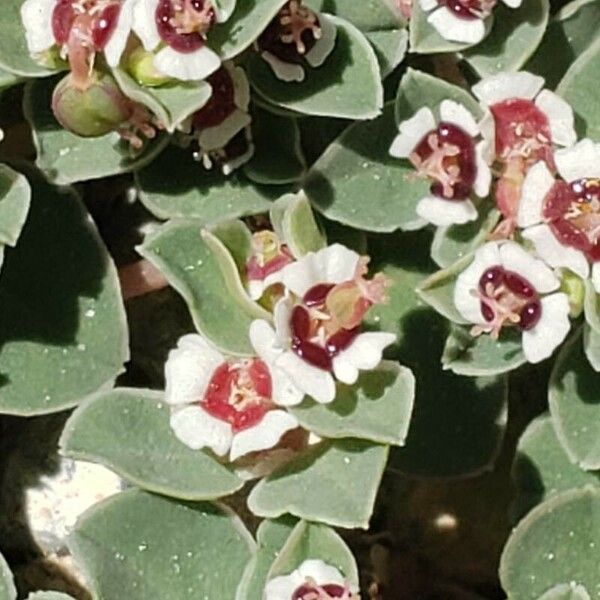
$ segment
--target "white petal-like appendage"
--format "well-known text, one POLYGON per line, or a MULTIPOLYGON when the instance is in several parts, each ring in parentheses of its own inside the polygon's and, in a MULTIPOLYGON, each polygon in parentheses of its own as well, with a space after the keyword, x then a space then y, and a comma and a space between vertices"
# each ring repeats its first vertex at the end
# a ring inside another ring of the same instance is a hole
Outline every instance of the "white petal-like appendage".
POLYGON ((179 52, 168 46, 160 50, 154 58, 154 66, 161 73, 174 78, 184 81, 197 81, 205 79, 220 68, 221 60, 219 56, 207 46, 205 45, 200 48, 190 53, 185 53, 179 52))
POLYGON ((502 264, 500 254, 498 242, 488 242, 476 251, 472 262, 457 278, 454 290, 454 303, 457 309, 464 318, 471 323, 480 324, 486 323, 481 311, 481 303, 474 293, 478 289, 480 280, 485 271, 490 268, 502 264))
POLYGON ((567 182, 572 182, 582 178, 600 178, 600 145, 587 138, 585 138, 568 148, 563 148, 556 151, 554 156, 557 169, 561 177, 567 182))
POLYGON ((570 105, 563 99, 555 93, 549 90, 545 89, 540 92, 535 101, 536 106, 544 112, 548 119, 550 127, 553 142, 559 145, 566 146, 571 146, 576 142, 577 136, 574 125, 574 114, 570 105))
POLYGON ((545 224, 541 224, 527 229, 522 232, 524 238, 530 240, 533 244, 538 255, 549 265, 554 268, 567 268, 584 279, 588 277, 589 273, 589 263, 584 253, 574 248, 565 246, 560 243, 552 232, 549 226, 545 224))
POLYGON ((276 577, 267 582, 264 592, 264 600, 290 600, 293 596, 295 591, 305 583, 305 579, 297 569, 289 575, 276 577))
POLYGON ((200 335, 190 334, 182 337, 178 342, 178 347, 170 351, 165 366, 165 374, 166 384, 165 399, 168 404, 175 405, 186 404, 202 400, 207 386, 216 368, 225 362, 224 357, 207 343, 200 335))
POLYGON ((265 280, 256 280, 248 280, 247 287, 248 293, 252 300, 257 301, 261 298, 266 288, 265 280))
POLYGON ((293 303, 291 299, 287 297, 282 297, 276 304, 273 311, 273 316, 278 343, 282 348, 288 349, 291 345, 291 340, 292 336, 291 331, 291 316, 293 307, 293 303))
POLYGON ((476 121, 471 112, 463 105, 454 101, 445 99, 441 102, 440 111, 441 121, 450 122, 458 126, 471 136, 474 137, 478 135, 480 131, 476 121))
POLYGON ((522 333, 523 350, 526 358, 530 363, 537 363, 551 356, 554 351, 566 337, 570 329, 569 313, 570 309, 567 295, 563 293, 555 293, 541 299, 542 311, 539 322, 531 329, 522 333))
POLYGON ((400 123, 399 128, 399 133, 394 140, 389 151, 390 155, 397 158, 407 158, 426 134, 436 128, 436 120, 431 110, 426 107, 422 107, 410 118, 400 123))
POLYGON ((458 17, 446 7, 442 6, 430 14, 427 20, 437 31, 443 38, 452 41, 471 44, 477 44, 485 37, 486 33, 485 22, 481 19, 463 19, 458 17))
POLYGON ((495 122, 491 111, 486 110, 478 125, 483 138, 482 142, 481 155, 488 165, 490 165, 494 162, 496 151, 495 128, 495 122))
POLYGON ((146 51, 152 51, 162 42, 156 25, 155 14, 160 0, 136 0, 133 9, 133 18, 132 29, 141 41, 143 46, 146 51))
POLYGON ((22 5, 20 10, 22 22, 25 29, 25 34, 29 52, 34 55, 46 51, 55 45, 55 40, 52 25, 52 15, 56 4, 56 0, 26 0, 22 5))
POLYGON ((354 277, 360 256, 355 252, 339 244, 334 244, 316 252, 310 252, 299 260, 285 266, 280 272, 280 278, 284 286, 300 297, 317 284, 328 283, 336 284, 352 280, 354 277))
POLYGON ((447 200, 434 196, 427 196, 420 200, 416 207, 416 211, 418 215, 430 223, 439 227, 443 227, 455 224, 463 224, 477 219, 478 214, 476 208, 470 200, 463 200, 457 201, 451 200, 447 200))
POLYGON ((420 7, 425 11, 428 12, 438 7, 439 5, 438 0, 419 0, 420 7))
POLYGON ((523 1, 524 0, 503 0, 504 4, 511 8, 516 8, 520 7, 523 1))
POLYGON ((337 29, 334 23, 329 19, 327 15, 319 14, 319 19, 321 27, 321 36, 310 51, 305 54, 305 58, 312 67, 319 67, 324 63, 335 47, 337 34, 337 29))
POLYGON ((533 99, 544 86, 544 78, 524 71, 518 72, 503 72, 486 77, 472 87, 472 92, 484 105, 489 106, 505 100, 514 98, 533 99))
POLYGON ((226 118, 222 123, 216 126, 203 129, 198 136, 198 143, 203 150, 217 150, 225 147, 232 138, 251 123, 251 118, 249 114, 236 108, 233 113, 226 118))
POLYGON ((242 154, 231 159, 222 165, 221 169, 223 174, 227 177, 237 169, 248 162, 253 156, 255 151, 255 147, 252 141, 250 127, 246 127, 245 131, 245 135, 248 145, 247 150, 242 154))
POLYGON ((476 195, 480 198, 485 198, 489 195, 492 179, 492 173, 487 161, 488 149, 488 144, 486 140, 481 140, 476 146, 476 161, 477 171, 473 189, 476 195))
POLYGON ((334 585, 342 586, 346 583, 344 577, 337 569, 321 560, 309 559, 303 562, 298 569, 301 576, 305 579, 309 578, 314 580, 317 585, 336 584, 334 585))
POLYGON ((266 320, 257 319, 252 322, 249 329, 249 335, 250 341, 256 353, 261 360, 267 364, 273 363, 278 356, 282 353, 283 349, 278 343, 278 337, 270 324, 266 320))
POLYGON ((540 161, 530 168, 523 183, 517 216, 517 222, 520 227, 528 227, 540 223, 543 219, 543 206, 545 198, 555 183, 556 180, 544 161, 540 161))
POLYGON ((505 269, 512 271, 520 275, 528 281, 541 294, 552 292, 560 287, 560 282, 551 269, 547 266, 545 262, 535 257, 521 246, 515 242, 510 241, 502 244, 500 248, 500 253, 502 264, 505 269))
POLYGON ((600 293, 600 263, 594 263, 592 267, 591 276, 592 283, 597 293, 600 293))
POLYGON ((285 82, 302 82, 305 77, 305 72, 302 65, 292 63, 284 62, 276 56, 269 52, 265 51, 261 53, 262 57, 270 66, 277 78, 285 82))
POLYGON ((187 406, 173 411, 170 421, 171 427, 177 438, 191 449, 196 450, 209 447, 217 456, 226 456, 231 446, 233 435, 229 423, 216 419, 199 406, 187 406))
POLYGON ((125 0, 122 5, 117 22, 117 25, 104 49, 104 55, 109 66, 114 67, 118 66, 122 55, 125 49, 132 28, 134 4, 136 0, 125 0))
POLYGON ((250 86, 245 71, 240 67, 230 65, 224 65, 228 70, 233 81, 234 89, 234 102, 237 107, 238 108, 243 111, 248 111, 250 100, 250 86))
POLYGON ((294 416, 283 410, 273 410, 266 413, 262 420, 255 426, 244 430, 234 434, 230 452, 230 460, 234 461, 241 457, 253 452, 270 449, 276 446, 285 433, 298 427, 298 421, 294 416))
POLYGON ((303 360, 291 351, 285 351, 275 362, 275 367, 283 370, 297 388, 313 398, 317 402, 325 404, 333 401, 336 394, 335 382, 333 376, 329 372, 311 365, 303 360))
POLYGON ((366 332, 358 335, 349 346, 333 358, 333 370, 336 377, 339 381, 348 384, 353 384, 357 381, 360 370, 371 370, 376 368, 381 362, 384 349, 396 341, 396 335, 384 332, 366 332))

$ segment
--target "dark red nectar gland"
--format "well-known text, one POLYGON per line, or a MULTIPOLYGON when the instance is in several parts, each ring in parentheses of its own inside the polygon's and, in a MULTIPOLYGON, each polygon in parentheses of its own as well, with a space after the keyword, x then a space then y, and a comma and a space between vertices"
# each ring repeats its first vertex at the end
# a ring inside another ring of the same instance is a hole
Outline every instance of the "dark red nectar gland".
POLYGON ((233 80, 229 71, 224 67, 222 67, 205 80, 211 85, 212 91, 212 96, 203 108, 196 112, 193 118, 193 127, 199 130, 217 126, 224 122, 236 109, 235 100, 235 88, 233 80))
POLYGON ((489 325, 475 328, 474 334, 485 332, 491 333, 493 337, 497 338, 503 326, 515 326, 524 331, 531 329, 539 322, 542 312, 540 297, 534 287, 523 277, 498 265, 487 269, 480 279, 478 289, 474 292, 481 302, 481 313, 489 325))
POLYGON ((160 0, 155 13, 155 20, 160 38, 169 46, 180 53, 191 53, 201 48, 205 43, 205 36, 216 20, 216 16, 211 0, 160 0))
POLYGON ((359 333, 361 327, 355 327, 351 329, 339 328, 334 331, 329 330, 331 319, 326 306, 327 297, 334 288, 334 284, 320 284, 308 290, 303 299, 302 303, 294 307, 291 318, 292 340, 292 350, 301 358, 310 364, 324 370, 331 370, 333 358, 349 346, 359 333))
POLYGON ((595 262, 600 261, 600 179, 591 178, 577 180, 570 183, 559 181, 554 184, 544 201, 543 215, 558 240, 564 245, 584 252, 590 261, 595 262))
POLYGON ((473 138, 462 129, 451 123, 441 122, 437 128, 427 133, 417 145, 409 158, 420 176, 433 180, 431 187, 431 193, 446 200, 465 200, 472 192, 477 174, 476 152, 473 138))
POLYGON ((440 5, 446 7, 457 17, 461 19, 467 20, 484 19, 490 16, 498 0, 438 0, 440 5))
POLYGON ((235 433, 254 426, 259 423, 268 411, 273 407, 272 398, 272 383, 270 373, 267 366, 261 360, 255 359, 231 364, 226 362, 216 369, 209 384, 204 398, 200 403, 207 412, 218 419, 230 423, 235 433))
POLYGON ((350 593, 347 588, 336 584, 328 584, 321 586, 317 586, 310 583, 303 585, 295 591, 290 600, 332 600, 337 598, 345 600, 352 600, 353 596, 350 593))
POLYGON ((257 46, 259 50, 269 52, 284 62, 302 64, 305 54, 310 51, 321 37, 322 31, 317 14, 309 8, 302 5, 300 0, 290 0, 280 11, 257 40, 257 46))

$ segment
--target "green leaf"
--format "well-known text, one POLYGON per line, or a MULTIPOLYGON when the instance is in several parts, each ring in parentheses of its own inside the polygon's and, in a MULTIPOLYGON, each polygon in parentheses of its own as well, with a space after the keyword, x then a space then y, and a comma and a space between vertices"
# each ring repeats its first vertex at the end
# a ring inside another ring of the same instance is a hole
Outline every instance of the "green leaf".
POLYGON ((66 409, 75 405, 91 394, 112 385, 128 357, 126 320, 116 270, 96 230, 78 197, 70 190, 59 190, 51 186, 35 171, 27 169, 26 173, 32 187, 31 208, 16 249, 6 249, 0 289, 0 412, 22 415, 42 414, 66 409))
POLYGON ((556 434, 550 416, 546 414, 534 420, 528 427, 520 438, 513 467, 513 476, 518 494, 513 506, 513 512, 517 517, 521 517, 535 506, 564 491, 589 485, 600 487, 600 473, 592 474, 581 469, 570 461, 556 434))
POLYGON ((26 42, 24 28, 21 21, 20 10, 24 0, 4 0, 0 14, 0 68, 16 75, 27 77, 45 77, 53 72, 39 65, 30 57, 26 42))
POLYGON ((462 54, 473 69, 482 77, 504 71, 517 71, 522 67, 535 51, 539 45, 546 30, 549 16, 549 0, 529 0, 522 3, 519 8, 511 8, 500 2, 494 9, 494 20, 492 28, 488 36, 479 44, 466 50, 462 54))
POLYGON ((584 314, 586 323, 597 333, 600 333, 600 296, 596 291, 592 282, 589 278, 584 281, 584 314))
POLYGON ((208 101, 213 93, 211 87, 206 81, 192 82, 181 82, 150 88, 139 85, 130 75, 121 68, 113 69, 113 74, 122 91, 131 99, 145 106, 158 117, 159 121, 165 126, 168 132, 172 133, 189 116, 204 106, 208 101))
POLYGON ((469 44, 460 43, 447 40, 439 34, 435 28, 428 23, 427 18, 429 13, 422 9, 419 2, 414 2, 412 5, 411 18, 409 23, 410 43, 410 52, 420 54, 430 54, 452 52, 456 52, 469 46, 469 44))
POLYGON ((183 598, 202 598, 208 600, 222 600, 234 597, 245 566, 254 552, 254 543, 239 518, 223 507, 209 503, 184 504, 137 490, 130 490, 117 495, 97 505, 80 519, 69 539, 69 546, 77 563, 86 574, 95 596, 104 600, 147 600, 154 597, 163 600, 179 600, 183 598))
MULTIPOLYGON (((199 219, 202 223, 207 224, 222 220, 263 213, 269 210, 272 198, 269 189, 252 184, 243 175, 236 173, 227 178, 217 171, 206 171, 200 163, 194 160, 191 150, 170 146, 149 166, 136 172, 136 180, 142 202, 150 212, 160 219, 179 218, 188 218, 199 219), (165 177, 164 173, 169 173, 169 177, 165 177)), ((276 189, 272 193, 276 197, 280 190, 276 189)))
POLYGON ((590 596, 585 587, 579 585, 574 582, 559 584, 549 590, 540 597, 539 600, 590 600, 590 596))
POLYGON ((585 355, 593 369, 598 372, 600 371, 600 334, 596 331, 586 324, 584 327, 584 338, 583 343, 585 355))
POLYGON ((192 450, 176 438, 169 424, 170 410, 164 402, 162 393, 145 390, 121 388, 94 397, 77 409, 66 423, 60 442, 61 454, 72 458, 100 463, 141 488, 165 495, 188 500, 207 500, 229 495, 242 487, 243 483, 230 469, 220 463, 207 452, 192 450))
POLYGON ((317 11, 336 15, 352 23, 363 32, 368 32, 397 29, 405 25, 404 19, 394 5, 393 1, 381 0, 364 0, 360 2, 353 0, 308 0, 303 3, 317 11))
POLYGON ((396 98, 395 114, 397 124, 412 117, 421 107, 429 107, 435 114, 439 115, 439 106, 444 99, 453 100, 463 105, 477 118, 484 116, 481 107, 472 95, 467 91, 457 86, 423 72, 409 68, 402 78, 396 98))
POLYGON ((0 553, 0 600, 16 600, 17 596, 17 592, 14 583, 11 571, 3 556, 0 553))
POLYGON ((467 322, 457 309, 454 302, 454 290, 457 278, 471 263, 473 258, 472 255, 467 255, 454 264, 431 275, 418 285, 416 291, 420 298, 442 315, 452 322, 459 324, 467 324, 467 322))
POLYGON ((397 30, 373 31, 365 33, 366 37, 373 46, 378 59, 381 71, 382 77, 387 77, 405 58, 408 46, 408 33, 406 29, 395 29, 397 30))
POLYGON ((600 374, 593 369, 585 357, 582 342, 581 330, 573 335, 562 348, 557 358, 549 383, 549 405, 554 425, 559 439, 572 462, 587 470, 600 469, 600 405, 597 388, 600 384, 600 374))
POLYGON ((351 439, 324 442, 310 449, 258 483, 248 497, 248 507, 258 516, 273 518, 288 513, 303 519, 322 522, 335 526, 350 528, 359 527, 367 530, 373 510, 375 498, 388 455, 388 447, 351 439), (307 493, 307 490, 318 490, 318 493, 307 493))
POLYGON ((409 428, 415 391, 415 380, 410 370, 399 366, 395 363, 384 361, 377 370, 362 373, 356 385, 350 386, 339 384, 335 400, 330 404, 324 405, 307 398, 303 404, 291 410, 305 429, 327 438, 338 438, 351 437, 400 446, 404 444, 409 428))
POLYGON ((254 106, 252 117, 252 135, 255 148, 255 153, 251 160, 243 167, 244 174, 252 181, 258 184, 280 184, 293 183, 301 178, 306 168, 305 160, 302 152, 299 128, 295 119, 280 116, 254 106), (277 131, 277 135, 272 134, 277 131))
MULTIPOLYGON (((272 316, 267 310, 251 299, 242 281, 241 274, 241 270, 232 254, 221 240, 221 239, 206 229, 202 234, 203 241, 212 253, 219 266, 228 291, 231 297, 244 312, 251 317, 271 320, 272 316)), ((238 233, 241 228, 240 225, 245 227, 242 222, 238 222, 238 233)), ((223 234, 223 227, 220 227, 221 236, 223 234)), ((230 244, 232 239, 228 239, 230 244)), ((230 227, 234 224, 230 223, 230 227)), ((227 233, 231 234, 231 230, 227 233)))
POLYGON ((256 536, 256 553, 248 564, 234 600, 263 600, 264 589, 271 566, 289 537, 296 523, 294 518, 288 516, 275 520, 265 520, 259 525, 256 536))
POLYGON ((285 4, 287 0, 238 0, 235 10, 229 20, 212 28, 208 35, 209 46, 221 55, 222 60, 229 60, 249 48, 270 22, 277 14, 281 7, 285 4))
POLYGON ((600 561, 600 524, 597 519, 600 512, 600 490, 596 488, 584 488, 564 492, 553 497, 536 508, 525 517, 512 533, 502 555, 500 567, 500 576, 503 588, 512 600, 536 600, 556 585, 571 582, 587 590, 589 599, 596 592, 598 581, 598 565, 600 561))
POLYGON ((0 245, 7 245, 12 246, 16 245, 18 238, 26 219, 29 210, 31 194, 30 186, 24 176, 5 165, 0 165, 0 245))
POLYGON ((500 214, 491 202, 485 202, 483 206, 479 206, 479 215, 475 221, 462 225, 454 225, 447 227, 440 227, 436 229, 431 249, 431 255, 434 261, 442 268, 450 267, 454 263, 472 252, 488 240, 488 236, 499 222, 500 214))
POLYGON ((517 331, 503 331, 498 340, 494 340, 491 335, 485 334, 475 337, 470 333, 470 327, 455 326, 452 329, 445 346, 442 361, 443 366, 460 375, 471 376, 479 376, 496 375, 509 372, 517 368, 526 362, 522 347, 521 333, 517 331))
POLYGON ((600 102, 600 90, 597 83, 600 78, 600 36, 573 62, 558 86, 557 93, 565 99, 572 107, 576 117, 576 130, 580 137, 588 137, 592 139, 600 139, 600 119, 598 113, 600 102))
POLYGON ((303 82, 283 82, 276 77, 268 63, 257 53, 250 54, 248 62, 248 73, 252 86, 263 97, 281 107, 309 115, 337 117, 351 119, 370 119, 380 114, 383 104, 383 93, 380 70, 374 50, 359 30, 352 24, 337 17, 330 17, 337 27, 337 37, 336 46, 323 65, 317 68, 305 68, 306 76, 303 82))
POLYGON ((283 196, 274 203, 270 212, 270 219, 276 233, 287 245, 294 256, 300 258, 310 252, 315 252, 323 248, 327 245, 326 237, 319 227, 315 219, 310 203, 302 191, 297 194, 287 194, 283 196))
POLYGON ((338 569, 352 587, 358 587, 359 577, 356 562, 350 550, 340 536, 334 531, 324 525, 300 521, 293 530, 278 554, 268 574, 268 580, 279 576, 288 575, 301 566, 304 561, 310 559, 319 559, 338 569))
POLYGON ((154 140, 139 154, 132 154, 130 149, 120 138, 118 134, 114 132, 98 138, 82 138, 63 129, 55 119, 51 107, 51 98, 56 79, 29 82, 25 87, 24 106, 24 113, 33 130, 33 139, 37 152, 36 164, 52 181, 60 185, 101 178, 130 171, 150 162, 168 144, 168 136, 160 135, 154 140))
POLYGON ((441 369, 440 358, 448 330, 448 321, 423 303, 414 290, 421 280, 436 269, 428 254, 431 237, 428 231, 380 236, 370 240, 371 267, 373 271, 382 271, 393 282, 388 291, 389 303, 371 308, 367 322, 371 328, 397 333, 397 345, 390 350, 390 355, 412 370, 417 382, 413 413, 407 438, 403 448, 392 448, 390 464, 393 468, 408 474, 421 477, 451 477, 475 474, 489 468, 498 454, 504 433, 506 414, 507 387, 505 377, 464 378, 441 369))
POLYGON ((574 0, 567 4, 556 14, 551 18, 541 43, 534 54, 525 66, 525 70, 543 76, 549 89, 555 89, 562 78, 576 58, 583 53, 596 38, 600 22, 600 4, 593 0, 574 0), (548 56, 552 56, 552 60, 548 60, 548 56))
POLYGON ((227 293, 237 283, 228 281, 226 276, 222 271, 220 260, 222 256, 217 258, 203 235, 201 224, 193 222, 170 222, 148 237, 138 251, 161 271, 170 283, 181 295, 188 305, 196 328, 219 349, 228 354, 245 355, 253 354, 248 337, 248 330, 253 318, 239 304, 240 298, 227 293))
POLYGON ((309 171, 305 185, 305 192, 318 210, 330 219, 352 227, 369 231, 388 232, 398 229, 410 230, 421 227, 424 223, 416 214, 415 208, 419 200, 428 193, 429 185, 426 181, 414 178, 414 168, 406 162, 389 156, 389 149, 397 133, 394 117, 393 104, 389 103, 385 107, 383 115, 373 121, 356 123, 349 127, 326 150, 309 171))
POLYGON ((237 220, 229 220, 220 222, 210 227, 210 233, 219 240, 233 260, 238 271, 238 278, 240 273, 244 269, 252 251, 252 233, 243 221, 237 220))

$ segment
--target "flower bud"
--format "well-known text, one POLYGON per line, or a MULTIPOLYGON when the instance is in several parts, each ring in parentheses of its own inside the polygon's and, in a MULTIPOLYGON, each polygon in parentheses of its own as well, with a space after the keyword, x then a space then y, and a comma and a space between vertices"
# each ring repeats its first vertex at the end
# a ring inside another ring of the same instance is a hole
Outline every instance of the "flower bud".
POLYGON ((129 72, 138 83, 145 86, 150 87, 161 86, 174 80, 163 74, 156 69, 154 65, 155 54, 145 51, 141 46, 130 54, 127 64, 129 72))
POLYGON ((561 282, 561 291, 565 293, 568 296, 570 309, 570 316, 573 318, 577 318, 581 313, 583 309, 585 290, 584 283, 582 279, 571 271, 565 268, 562 273, 561 282))
POLYGON ((79 136, 86 137, 98 137, 116 130, 131 117, 132 103, 122 92, 115 81, 110 75, 102 73, 94 73, 90 79, 89 85, 84 89, 74 86, 71 80, 71 75, 67 75, 55 88, 52 100, 52 106, 55 117, 64 128, 79 136))

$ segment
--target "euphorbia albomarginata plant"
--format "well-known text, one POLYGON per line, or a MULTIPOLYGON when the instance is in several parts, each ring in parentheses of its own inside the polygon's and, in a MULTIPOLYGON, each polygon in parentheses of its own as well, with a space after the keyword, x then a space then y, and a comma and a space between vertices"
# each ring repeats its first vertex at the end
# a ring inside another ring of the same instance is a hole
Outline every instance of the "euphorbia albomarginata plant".
POLYGON ((391 156, 409 159, 416 171, 416 175, 431 182, 430 194, 420 200, 416 208, 418 216, 437 226, 460 224, 475 220, 479 214, 471 198, 486 198, 489 192, 491 181, 491 171, 485 159, 489 154, 485 148, 487 142, 481 138, 479 127, 474 117, 462 104, 449 100, 444 100, 439 107, 439 121, 429 108, 422 108, 411 118, 399 124, 399 132, 390 149, 391 156))
POLYGON ((387 281, 381 273, 366 280, 369 259, 339 244, 335 244, 317 252, 313 252, 277 271, 277 278, 287 293, 274 307, 275 330, 264 321, 258 321, 254 326, 260 325, 265 331, 258 341, 265 348, 261 351, 273 353, 275 363, 298 388, 318 402, 328 403, 334 400, 336 394, 335 379, 351 385, 357 381, 360 370, 374 369, 381 361, 384 348, 394 343, 396 336, 391 333, 361 330, 365 315, 372 306, 385 302, 387 281))

